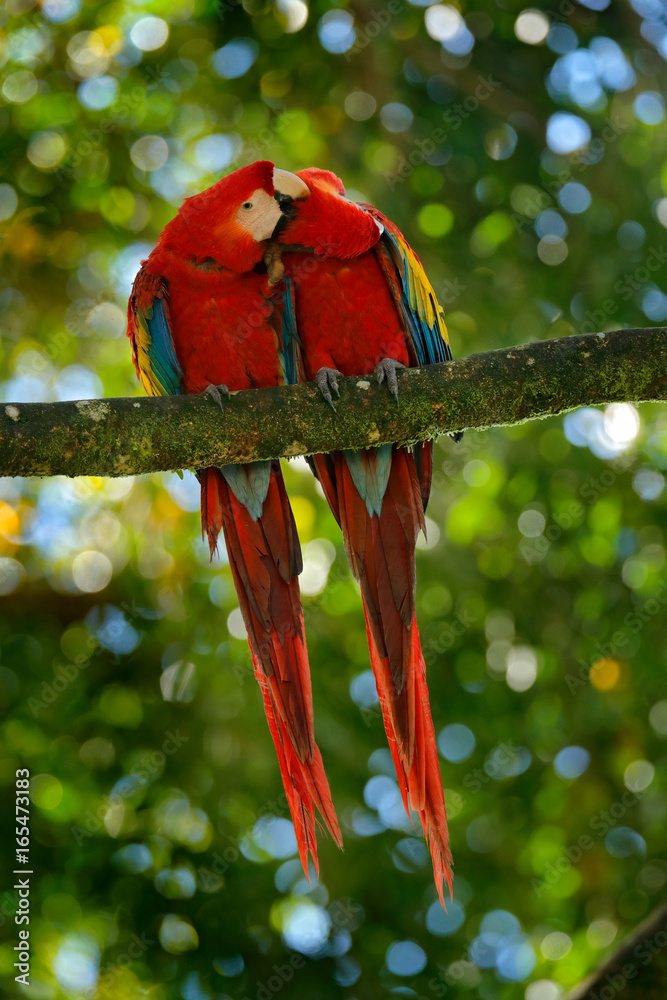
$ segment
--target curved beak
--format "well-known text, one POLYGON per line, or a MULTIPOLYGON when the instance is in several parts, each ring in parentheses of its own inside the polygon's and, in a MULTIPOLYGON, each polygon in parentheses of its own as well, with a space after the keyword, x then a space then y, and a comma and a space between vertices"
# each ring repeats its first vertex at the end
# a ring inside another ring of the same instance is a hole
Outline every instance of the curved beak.
POLYGON ((278 168, 274 168, 273 175, 273 180, 275 192, 274 198, 281 204, 309 197, 310 191, 304 181, 296 175, 287 171, 278 168))

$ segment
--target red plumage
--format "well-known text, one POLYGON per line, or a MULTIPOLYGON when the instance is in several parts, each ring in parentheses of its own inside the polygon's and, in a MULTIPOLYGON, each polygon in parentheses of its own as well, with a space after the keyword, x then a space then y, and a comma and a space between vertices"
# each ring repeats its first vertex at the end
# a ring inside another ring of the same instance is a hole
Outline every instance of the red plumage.
MULTIPOLYGON (((283 384, 281 320, 262 263, 270 236, 281 215, 273 189, 273 164, 264 161, 236 171, 205 192, 187 200, 160 236, 159 242, 137 276, 128 308, 128 329, 138 374, 149 393, 171 392, 200 393, 210 386, 225 385, 230 391, 283 384)), ((318 866, 315 836, 315 806, 339 847, 341 837, 319 751, 314 740, 311 684, 298 580, 302 554, 278 462, 201 470, 202 526, 213 553, 222 530, 271 734, 274 741, 305 873, 309 852, 318 866)))
MULTIPOLYGON (((406 809, 409 805, 418 813, 430 848, 438 893, 444 906, 442 883, 446 879, 451 893, 451 862, 444 799, 423 658, 415 616, 415 547, 430 489, 432 461, 432 442, 409 449, 393 447, 390 456, 370 448, 352 461, 345 452, 314 456, 313 463, 329 505, 342 528, 348 560, 362 590, 370 655, 386 731, 406 809), (372 498, 384 483, 381 505, 372 498)), ((373 209, 372 213, 346 200, 341 182, 329 172, 310 170, 299 173, 310 189, 310 197, 296 203, 296 215, 280 235, 286 276, 293 281, 303 378, 311 381, 322 367, 333 368, 345 375, 370 374, 383 359, 390 358, 404 365, 416 364, 416 356, 380 253, 375 252, 384 224, 398 234, 398 230, 373 209), (314 248, 315 256, 301 248, 314 248)))
POLYGON ((265 711, 275 746, 290 810, 294 822, 301 861, 307 875, 309 851, 319 873, 316 845, 314 806, 318 808, 338 847, 343 845, 320 753, 314 739, 312 694, 298 576, 302 568, 299 542, 279 465, 275 461, 261 518, 253 520, 245 506, 240 503, 218 469, 207 469, 202 479, 202 523, 212 541, 222 527, 235 585, 248 635, 255 675, 262 692, 265 711))
MULTIPOLYGON (((128 329, 139 376, 149 393, 201 392, 213 385, 235 390, 282 384, 289 364, 281 317, 272 288, 276 276, 266 273, 265 256, 287 197, 297 194, 296 215, 281 235, 286 272, 295 289, 300 375, 309 380, 324 366, 350 375, 371 373, 385 358, 404 365, 419 364, 400 269, 409 268, 409 292, 428 321, 417 337, 428 337, 437 303, 417 260, 396 228, 376 210, 348 202, 341 182, 331 173, 312 170, 301 173, 311 195, 302 201, 303 187, 294 175, 281 174, 288 191, 275 193, 273 165, 263 161, 235 172, 204 193, 187 200, 138 274, 128 309, 128 329), (394 244, 379 243, 384 229, 394 236, 394 244)), ((415 547, 430 489, 433 444, 425 443, 410 450, 398 447, 315 456, 313 462, 329 503, 342 528, 348 560, 361 586, 371 661, 389 743, 405 806, 417 811, 430 847, 438 892, 444 905, 442 881, 452 882, 443 790, 415 612, 415 547)), ((229 561, 304 866, 312 855, 316 868, 315 809, 319 812, 337 844, 342 842, 320 754, 314 739, 312 697, 298 580, 302 557, 278 462, 201 469, 202 525, 213 553, 221 530, 225 538, 229 561)))

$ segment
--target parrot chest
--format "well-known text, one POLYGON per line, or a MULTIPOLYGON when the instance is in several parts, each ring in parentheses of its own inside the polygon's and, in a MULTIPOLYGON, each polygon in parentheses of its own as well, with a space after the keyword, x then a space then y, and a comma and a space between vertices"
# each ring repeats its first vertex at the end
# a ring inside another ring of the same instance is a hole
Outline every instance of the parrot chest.
POLYGON ((306 254, 284 254, 286 273, 295 280, 297 321, 307 377, 312 379, 320 367, 334 367, 346 375, 371 373, 381 359, 389 357, 408 365, 408 353, 402 324, 383 275, 372 252, 350 260, 335 259, 316 261, 306 254))
POLYGON ((208 272, 200 279, 176 286, 172 283, 170 290, 170 310, 175 348, 184 373, 186 392, 200 392, 210 384, 225 384, 231 391, 280 384, 283 380, 277 353, 276 312, 274 304, 263 294, 265 282, 261 275, 226 272, 222 274, 208 272))

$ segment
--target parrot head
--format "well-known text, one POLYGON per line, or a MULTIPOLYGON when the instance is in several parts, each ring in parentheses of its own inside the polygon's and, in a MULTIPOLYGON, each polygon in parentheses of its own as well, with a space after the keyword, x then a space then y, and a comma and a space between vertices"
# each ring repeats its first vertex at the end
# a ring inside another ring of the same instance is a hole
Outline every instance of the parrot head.
POLYGON ((250 270, 261 261, 268 241, 284 219, 293 198, 305 196, 308 192, 306 185, 295 175, 275 168, 271 161, 259 161, 234 171, 206 190, 185 200, 175 217, 164 230, 160 242, 165 248, 199 261, 212 259, 226 267, 239 272, 250 270))
POLYGON ((285 197, 281 202, 286 219, 279 227, 276 234, 278 242, 285 246, 296 245, 314 250, 317 257, 353 258, 371 248, 381 236, 381 228, 363 208, 347 199, 343 182, 332 172, 316 168, 308 168, 298 173, 295 178, 305 185, 307 191, 291 195, 289 205, 285 197))

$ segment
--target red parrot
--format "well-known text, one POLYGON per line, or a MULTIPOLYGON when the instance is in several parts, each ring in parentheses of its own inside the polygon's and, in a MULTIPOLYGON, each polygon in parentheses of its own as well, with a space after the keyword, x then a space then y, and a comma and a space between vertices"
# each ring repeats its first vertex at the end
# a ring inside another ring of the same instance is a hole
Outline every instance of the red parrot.
MULTIPOLYGON (((222 406, 220 394, 255 387, 273 386, 285 383, 286 344, 272 286, 277 277, 267 272, 265 257, 270 237, 285 218, 281 208, 290 197, 308 192, 303 181, 263 160, 233 172, 202 193, 187 199, 161 234, 157 244, 136 277, 128 307, 128 330, 137 374, 149 395, 208 392, 222 406)), ((274 742, 304 870, 308 873, 308 852, 318 869, 315 830, 315 805, 338 846, 343 845, 320 753, 314 738, 311 686, 298 577, 302 567, 300 546, 278 461, 200 469, 202 532, 207 534, 212 557, 222 530, 269 727, 274 742)))
MULTIPOLYGON (((443 313, 419 260, 395 225, 373 207, 349 202, 342 182, 329 171, 310 169, 298 173, 309 192, 294 200, 290 219, 277 235, 285 270, 284 314, 286 324, 292 327, 292 343, 300 345, 296 364, 301 380, 315 380, 329 404, 337 388, 336 375, 375 374, 397 398, 396 369, 451 359, 443 313)), ((411 806, 419 815, 431 853, 437 890, 444 907, 443 878, 452 891, 451 861, 444 798, 415 609, 415 547, 419 530, 425 530, 424 513, 430 492, 433 442, 424 442, 411 449, 389 445, 359 452, 345 451, 313 456, 311 462, 331 509, 342 529, 348 561, 361 586, 370 656, 387 735, 406 810, 411 806)))

